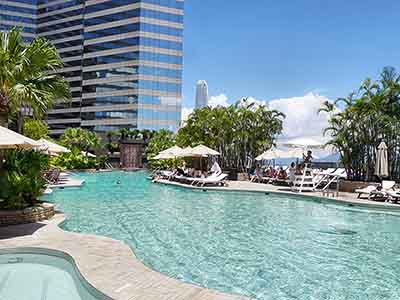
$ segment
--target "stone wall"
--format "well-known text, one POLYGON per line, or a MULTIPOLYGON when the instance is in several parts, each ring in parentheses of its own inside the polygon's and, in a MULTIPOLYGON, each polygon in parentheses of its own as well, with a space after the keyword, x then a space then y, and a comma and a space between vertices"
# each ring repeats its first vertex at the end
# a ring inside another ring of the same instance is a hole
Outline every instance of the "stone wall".
POLYGON ((4 211, 0 211, 0 227, 3 226, 14 225, 28 223, 33 223, 35 222, 49 219, 53 217, 55 213, 54 205, 49 203, 44 203, 34 207, 30 207, 23 210, 4 211))

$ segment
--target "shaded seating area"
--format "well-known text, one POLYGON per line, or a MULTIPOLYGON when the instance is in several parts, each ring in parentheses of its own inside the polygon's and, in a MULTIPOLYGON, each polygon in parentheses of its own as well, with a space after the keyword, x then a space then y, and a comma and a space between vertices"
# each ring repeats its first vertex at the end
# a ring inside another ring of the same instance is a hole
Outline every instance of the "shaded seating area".
POLYGON ((192 167, 186 167, 186 163, 182 168, 177 166, 168 170, 156 170, 152 176, 152 181, 164 180, 173 181, 192 186, 225 186, 228 174, 224 174, 215 158, 212 166, 208 169, 207 167, 211 161, 209 159, 219 155, 220 154, 216 151, 203 145, 200 145, 193 148, 191 147, 182 148, 175 146, 160 152, 154 159, 161 160, 191 159, 192 167), (192 163, 197 160, 196 164, 192 163))

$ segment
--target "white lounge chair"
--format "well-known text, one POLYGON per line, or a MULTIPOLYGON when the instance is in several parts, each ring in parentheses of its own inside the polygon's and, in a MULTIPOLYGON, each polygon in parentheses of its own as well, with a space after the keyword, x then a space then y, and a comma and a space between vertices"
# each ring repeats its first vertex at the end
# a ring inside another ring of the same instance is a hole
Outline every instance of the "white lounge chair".
POLYGON ((370 185, 368 186, 360 189, 356 189, 355 192, 356 193, 358 193, 358 198, 360 199, 362 195, 368 195, 368 200, 371 197, 373 192, 377 191, 377 187, 372 185, 370 185))
POLYGON ((379 188, 374 186, 374 190, 371 185, 369 186, 364 189, 360 189, 356 190, 356 193, 359 193, 359 197, 360 197, 360 193, 362 194, 366 194, 366 192, 369 192, 368 197, 368 199, 374 199, 379 198, 386 199, 386 200, 390 197, 390 193, 394 191, 394 187, 396 183, 395 181, 382 181, 381 188, 382 189, 377 189, 379 188))
POLYGON ((213 174, 209 176, 209 177, 201 179, 201 178, 198 179, 196 184, 197 184, 201 186, 210 185, 225 185, 225 180, 228 176, 228 174, 222 174, 215 176, 214 177, 213 174))

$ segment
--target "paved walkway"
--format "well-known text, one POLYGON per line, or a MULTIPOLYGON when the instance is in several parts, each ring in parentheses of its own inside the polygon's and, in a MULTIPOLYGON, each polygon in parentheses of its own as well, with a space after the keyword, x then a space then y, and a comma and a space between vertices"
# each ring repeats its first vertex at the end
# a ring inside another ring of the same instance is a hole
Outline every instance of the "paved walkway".
POLYGON ((91 285, 115 300, 223 300, 246 299, 246 297, 222 293, 182 282, 152 270, 139 261, 128 246, 123 242, 104 237, 67 232, 57 226, 64 220, 63 214, 58 214, 52 220, 38 223, 5 227, 0 227, 0 249, 22 247, 32 247, 47 248, 65 252, 73 257, 81 273, 91 285))

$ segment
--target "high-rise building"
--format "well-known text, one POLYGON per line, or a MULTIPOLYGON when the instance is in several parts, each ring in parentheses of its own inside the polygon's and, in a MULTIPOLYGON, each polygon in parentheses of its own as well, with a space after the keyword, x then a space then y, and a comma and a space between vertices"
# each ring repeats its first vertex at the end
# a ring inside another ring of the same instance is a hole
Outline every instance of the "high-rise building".
POLYGON ((184 0, 178 0, 5 0, 0 0, 0 30, 8 30, 14 26, 23 27, 23 37, 29 42, 36 36, 46 37, 57 47, 65 65, 63 69, 57 72, 65 77, 70 84, 73 99, 68 103, 57 103, 56 107, 48 113, 48 122, 52 135, 59 135, 68 127, 81 127, 99 132, 104 132, 121 128, 154 129, 167 128, 175 131, 179 126, 181 117, 181 96, 183 57, 183 30, 184 0))
POLYGON ((195 108, 200 108, 204 107, 208 105, 208 86, 206 81, 204 80, 199 80, 196 85, 196 91, 195 108))

